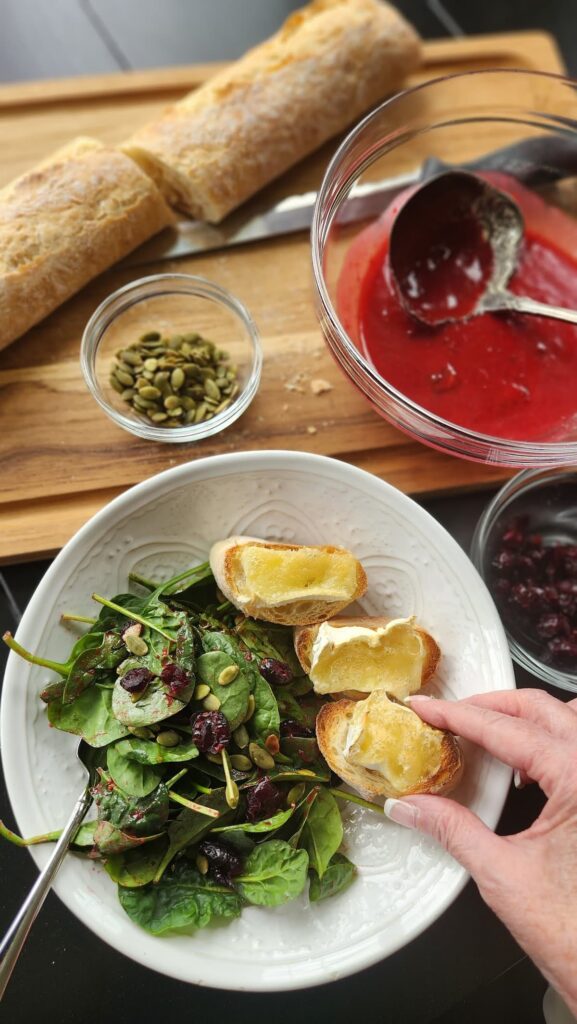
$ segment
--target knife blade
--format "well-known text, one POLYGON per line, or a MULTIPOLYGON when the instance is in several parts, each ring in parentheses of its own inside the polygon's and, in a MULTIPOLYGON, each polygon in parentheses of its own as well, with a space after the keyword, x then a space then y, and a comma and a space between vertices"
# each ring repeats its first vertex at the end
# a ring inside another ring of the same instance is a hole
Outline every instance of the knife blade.
MULTIPOLYGON (((203 253, 294 233, 310 230, 317 193, 311 191, 298 195, 293 195, 255 213, 236 212, 218 226, 182 218, 172 227, 165 229, 126 257, 119 265, 128 267, 203 253)), ((342 217, 338 222, 354 222, 381 214, 385 200, 390 200, 404 188, 419 180, 420 170, 374 183, 364 183, 353 186, 342 217)))
MULTIPOLYGON (((270 206, 252 204, 235 212, 218 226, 183 218, 145 243, 124 259, 119 265, 124 267, 141 266, 150 263, 218 250, 307 230, 311 227, 317 191, 311 191, 298 195, 292 195, 270 206)), ((469 170, 498 170, 511 173, 520 181, 533 186, 553 183, 562 177, 577 174, 577 147, 573 136, 545 134, 507 146, 465 163, 451 166, 469 170)), ((339 223, 352 223, 381 215, 386 204, 403 189, 449 167, 435 158, 430 158, 422 165, 407 173, 375 182, 364 182, 353 186, 338 218, 339 223)))

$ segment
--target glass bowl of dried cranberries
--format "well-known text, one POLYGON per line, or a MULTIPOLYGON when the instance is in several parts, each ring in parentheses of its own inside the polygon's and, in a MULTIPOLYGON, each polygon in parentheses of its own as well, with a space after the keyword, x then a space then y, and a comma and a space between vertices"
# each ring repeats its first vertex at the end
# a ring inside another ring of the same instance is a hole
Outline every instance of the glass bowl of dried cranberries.
POLYGON ((577 693, 577 465, 546 470, 527 470, 517 475, 502 488, 489 504, 478 523, 472 544, 472 559, 492 594, 506 630, 512 655, 516 662, 548 684, 577 693))

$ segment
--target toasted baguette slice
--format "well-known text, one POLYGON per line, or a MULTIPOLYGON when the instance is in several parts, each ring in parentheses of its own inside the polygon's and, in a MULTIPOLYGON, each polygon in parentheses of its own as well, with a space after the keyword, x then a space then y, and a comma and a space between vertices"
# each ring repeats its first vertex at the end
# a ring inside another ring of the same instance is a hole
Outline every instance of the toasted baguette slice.
POLYGON ((402 700, 425 685, 434 674, 440 658, 440 648, 432 636, 416 624, 415 618, 388 619, 384 617, 342 617, 314 625, 299 627, 295 630, 295 650, 302 668, 310 678, 316 693, 342 694, 352 699, 362 699, 375 690, 382 689, 402 700))
POLYGON ((284 625, 303 625, 317 622, 334 614, 350 604, 365 592, 367 585, 366 575, 358 560, 346 549, 330 546, 308 546, 267 542, 251 537, 237 536, 215 543, 210 551, 210 565, 222 594, 247 616, 284 625))
POLYGON ((343 700, 323 705, 316 718, 317 741, 322 754, 332 770, 367 799, 377 797, 398 798, 420 793, 446 793, 456 785, 462 775, 463 761, 461 749, 454 735, 427 725, 409 706, 388 697, 384 691, 378 690, 362 701, 343 700))

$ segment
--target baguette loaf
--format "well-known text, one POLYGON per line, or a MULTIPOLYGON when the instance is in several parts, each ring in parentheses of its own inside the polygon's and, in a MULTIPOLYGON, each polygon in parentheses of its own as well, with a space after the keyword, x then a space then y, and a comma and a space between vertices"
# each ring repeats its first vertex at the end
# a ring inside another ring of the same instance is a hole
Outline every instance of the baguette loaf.
POLYGON ((363 701, 342 700, 322 706, 316 718, 317 741, 322 754, 332 770, 368 800, 377 797, 398 798, 419 793, 446 793, 455 787, 463 772, 463 758, 459 743, 452 734, 428 725, 410 708, 379 690, 363 701))
POLYGON ((194 218, 216 222, 281 173, 351 123, 398 86, 406 74, 416 66, 420 57, 420 40, 412 28, 392 6, 379 0, 315 0, 293 14, 275 35, 252 50, 226 70, 167 110, 162 119, 144 126, 127 140, 123 148, 157 181, 169 202, 194 218))
POLYGON ((89 281, 169 223, 173 217, 156 185, 123 153, 89 138, 77 138, 0 191, 0 348, 4 347, 52 311, 89 281))
POLYGON ((247 616, 284 625, 299 625, 317 622, 341 610, 363 594, 367 586, 366 576, 360 563, 346 549, 329 546, 308 546, 267 542, 252 537, 230 537, 214 544, 210 552, 210 564, 218 586, 224 596, 247 616))
POLYGON ((440 649, 432 636, 416 624, 414 617, 392 620, 382 617, 366 617, 352 618, 342 617, 314 625, 299 627, 295 630, 295 652, 304 671, 310 678, 316 693, 342 694, 352 699, 361 699, 374 690, 383 689, 401 700, 423 687, 435 673, 440 657, 440 649), (341 639, 339 635, 340 629, 344 631, 341 639))

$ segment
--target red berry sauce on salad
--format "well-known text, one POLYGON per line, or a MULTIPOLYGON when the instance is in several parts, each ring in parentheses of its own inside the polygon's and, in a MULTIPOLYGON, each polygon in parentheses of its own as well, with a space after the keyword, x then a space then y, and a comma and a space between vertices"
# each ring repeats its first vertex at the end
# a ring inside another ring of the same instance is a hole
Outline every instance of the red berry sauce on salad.
MULTIPOLYGON (((337 289, 337 307, 343 326, 366 358, 389 383, 420 406, 453 423, 484 434, 518 440, 561 440, 577 430, 577 327, 548 318, 508 313, 488 313, 431 327, 405 311, 388 270, 388 238, 398 210, 415 189, 403 191, 381 218, 359 233, 346 254, 337 289)), ((482 175, 499 189, 510 194, 520 207, 526 223, 518 266, 509 284, 510 290, 556 305, 577 309, 577 223, 508 176, 494 171, 482 175)), ((426 256, 414 270, 428 302, 446 303, 449 289, 456 303, 450 315, 465 316, 475 305, 489 269, 486 241, 471 234, 471 224, 455 222, 445 250, 427 266, 426 256), (463 253, 462 267, 449 260, 455 279, 449 280, 440 273, 447 251, 453 257, 460 245, 463 253)))

